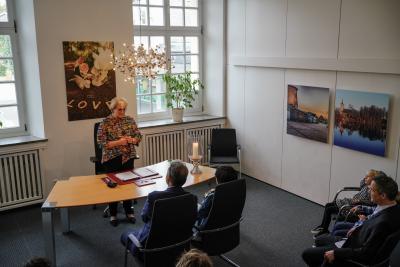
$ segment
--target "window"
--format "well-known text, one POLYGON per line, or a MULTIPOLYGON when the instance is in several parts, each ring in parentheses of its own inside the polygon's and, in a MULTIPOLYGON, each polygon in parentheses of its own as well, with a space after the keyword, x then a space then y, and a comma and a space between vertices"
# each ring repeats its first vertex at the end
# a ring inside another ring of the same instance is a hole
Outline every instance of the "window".
MULTIPOLYGON (((166 53, 171 62, 172 67, 171 71, 174 75, 186 72, 191 70, 193 79, 201 78, 201 45, 202 41, 201 28, 201 18, 200 5, 201 1, 197 0, 132 0, 134 32, 134 39, 133 41, 136 46, 143 44, 145 48, 160 46, 166 53)), ((140 119, 151 119, 169 116, 168 110, 166 106, 165 91, 165 84, 162 80, 161 74, 156 79, 152 80, 136 77, 137 112, 140 119)), ((192 108, 187 112, 200 112, 202 105, 202 97, 201 92, 197 96, 192 108)))
POLYGON ((25 126, 22 109, 23 109, 22 105, 20 85, 20 81, 18 73, 18 61, 16 49, 16 31, 13 16, 11 2, 10 0, 0 0, 0 136, 6 136, 24 133, 25 126))

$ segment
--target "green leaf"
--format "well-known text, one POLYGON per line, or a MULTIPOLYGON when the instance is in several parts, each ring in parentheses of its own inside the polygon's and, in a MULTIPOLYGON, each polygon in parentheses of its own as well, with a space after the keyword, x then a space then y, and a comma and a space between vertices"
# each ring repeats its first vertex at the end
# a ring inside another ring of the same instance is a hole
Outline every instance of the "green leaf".
POLYGON ((173 75, 169 72, 163 75, 163 79, 166 83, 166 99, 168 108, 183 108, 192 107, 192 103, 195 99, 194 96, 198 94, 196 87, 199 86, 202 90, 204 87, 200 80, 198 79, 191 81, 191 72, 186 72, 183 74, 173 75))

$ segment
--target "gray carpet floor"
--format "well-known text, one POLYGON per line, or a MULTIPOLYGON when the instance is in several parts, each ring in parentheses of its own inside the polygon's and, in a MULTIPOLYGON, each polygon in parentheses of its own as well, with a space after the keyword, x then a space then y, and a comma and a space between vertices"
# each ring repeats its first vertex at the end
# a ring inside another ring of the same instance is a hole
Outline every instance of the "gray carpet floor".
MULTIPOLYGON (((245 208, 243 214, 244 219, 241 225, 241 244, 226 255, 241 266, 246 267, 283 266, 305 266, 301 258, 302 251, 311 245, 313 241, 310 229, 320 223, 323 209, 321 206, 259 181, 247 177, 247 196, 245 208)), ((56 222, 55 226, 56 238, 57 266, 123 266, 123 248, 120 244, 119 237, 123 231, 130 228, 139 229, 143 224, 139 219, 135 226, 123 221, 115 228, 109 225, 108 219, 101 218, 104 206, 98 206, 96 210, 91 207, 80 207, 71 209, 70 215, 72 232, 66 235, 62 234, 58 213, 55 214, 56 222)), ((35 256, 44 256, 44 244, 42 232, 40 204, 3 212, 0 215, 0 266, 23 266, 24 262, 35 256)), ((202 195, 210 188, 206 183, 186 189, 202 198, 202 195)), ((212 257, 214 266, 230 266, 217 257, 212 257)), ((145 199, 141 199, 135 206, 136 213, 140 213, 145 199)), ((130 258, 130 266, 134 263, 130 258)), ((122 218, 124 214, 118 214, 122 218)))

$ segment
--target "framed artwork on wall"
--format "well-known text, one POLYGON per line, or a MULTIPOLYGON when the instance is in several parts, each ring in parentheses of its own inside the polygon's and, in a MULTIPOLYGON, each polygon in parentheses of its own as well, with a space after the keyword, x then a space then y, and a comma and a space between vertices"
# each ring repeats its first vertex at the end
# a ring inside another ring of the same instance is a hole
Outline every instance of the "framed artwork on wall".
POLYGON ((329 104, 329 88, 298 85, 292 85, 288 84, 287 105, 287 134, 293 135, 321 142, 328 143, 329 104))
POLYGON ((336 90, 335 113, 334 140, 334 145, 375 155, 384 157, 386 152, 386 145, 388 116, 390 95, 386 94, 357 91, 343 90, 336 90))
POLYGON ((114 66, 112 57, 114 50, 114 46, 113 42, 76 41, 63 41, 64 66, 66 83, 68 118, 69 121, 81 120, 106 117, 110 112, 108 105, 109 101, 116 96, 116 88, 114 66))

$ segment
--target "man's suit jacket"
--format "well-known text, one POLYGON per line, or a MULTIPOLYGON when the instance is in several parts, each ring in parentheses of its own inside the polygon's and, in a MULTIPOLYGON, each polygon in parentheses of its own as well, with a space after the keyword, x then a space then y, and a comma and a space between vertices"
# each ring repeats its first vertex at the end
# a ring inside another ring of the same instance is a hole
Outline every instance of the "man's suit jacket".
POLYGON ((183 187, 170 187, 163 191, 154 191, 149 194, 147 199, 142 210, 141 216, 143 221, 145 224, 139 232, 138 236, 138 240, 144 245, 144 243, 148 237, 151 225, 152 214, 155 201, 159 199, 162 199, 174 197, 186 194, 190 194, 181 188, 183 187))
POLYGON ((400 205, 396 205, 385 209, 378 213, 368 220, 363 223, 360 227, 356 228, 344 244, 342 248, 338 248, 334 250, 335 259, 341 260, 342 259, 350 259, 357 260, 361 262, 369 263, 372 261, 378 250, 383 244, 386 238, 391 234, 399 230, 400 230, 400 205))

